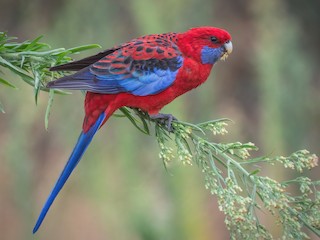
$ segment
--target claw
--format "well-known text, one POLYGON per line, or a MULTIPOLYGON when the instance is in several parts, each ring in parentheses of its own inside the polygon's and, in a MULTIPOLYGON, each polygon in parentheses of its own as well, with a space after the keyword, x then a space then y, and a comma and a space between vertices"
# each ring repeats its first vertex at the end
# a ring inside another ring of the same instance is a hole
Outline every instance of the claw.
POLYGON ((165 124, 167 128, 167 129, 169 132, 173 132, 172 121, 174 121, 178 119, 171 114, 167 114, 159 113, 155 115, 150 115, 150 118, 154 120, 158 120, 161 124, 165 124))

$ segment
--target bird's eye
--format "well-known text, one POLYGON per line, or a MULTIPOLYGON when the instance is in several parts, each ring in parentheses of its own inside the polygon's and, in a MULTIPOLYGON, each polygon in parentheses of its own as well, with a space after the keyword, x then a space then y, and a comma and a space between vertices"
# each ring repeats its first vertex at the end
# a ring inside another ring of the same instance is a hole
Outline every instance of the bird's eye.
POLYGON ((217 37, 213 36, 210 37, 211 42, 215 44, 219 43, 219 41, 217 37))

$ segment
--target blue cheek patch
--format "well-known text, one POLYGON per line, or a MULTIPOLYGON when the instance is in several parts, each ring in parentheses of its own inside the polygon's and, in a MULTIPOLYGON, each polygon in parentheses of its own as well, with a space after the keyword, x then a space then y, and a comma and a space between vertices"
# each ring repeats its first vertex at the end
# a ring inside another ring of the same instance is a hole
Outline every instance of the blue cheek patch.
POLYGON ((222 47, 218 48, 211 48, 207 46, 206 46, 202 48, 201 53, 201 58, 202 64, 213 64, 220 59, 220 58, 223 53, 223 49, 222 47))

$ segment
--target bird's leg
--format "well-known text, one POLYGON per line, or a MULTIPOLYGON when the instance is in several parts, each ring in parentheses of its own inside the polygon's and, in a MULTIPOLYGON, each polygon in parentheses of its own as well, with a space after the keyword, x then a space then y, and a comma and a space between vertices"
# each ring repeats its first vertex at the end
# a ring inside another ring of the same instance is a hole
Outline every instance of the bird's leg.
POLYGON ((176 118, 171 114, 168 114, 158 113, 159 114, 151 115, 150 116, 151 119, 159 121, 161 124, 165 124, 167 128, 167 129, 169 132, 173 132, 172 124, 172 120, 173 121, 178 119, 176 118))

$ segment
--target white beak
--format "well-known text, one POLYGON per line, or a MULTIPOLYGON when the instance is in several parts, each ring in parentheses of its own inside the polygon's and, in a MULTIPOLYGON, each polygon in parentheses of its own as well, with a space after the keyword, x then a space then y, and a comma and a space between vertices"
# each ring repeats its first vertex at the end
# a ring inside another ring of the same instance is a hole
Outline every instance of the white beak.
POLYGON ((230 54, 231 54, 232 50, 233 50, 233 46, 231 41, 227 41, 224 45, 225 48, 227 53, 230 54))
POLYGON ((225 50, 224 54, 221 56, 221 59, 224 60, 228 57, 229 53, 230 55, 233 50, 233 46, 231 41, 227 41, 223 46, 225 50))

